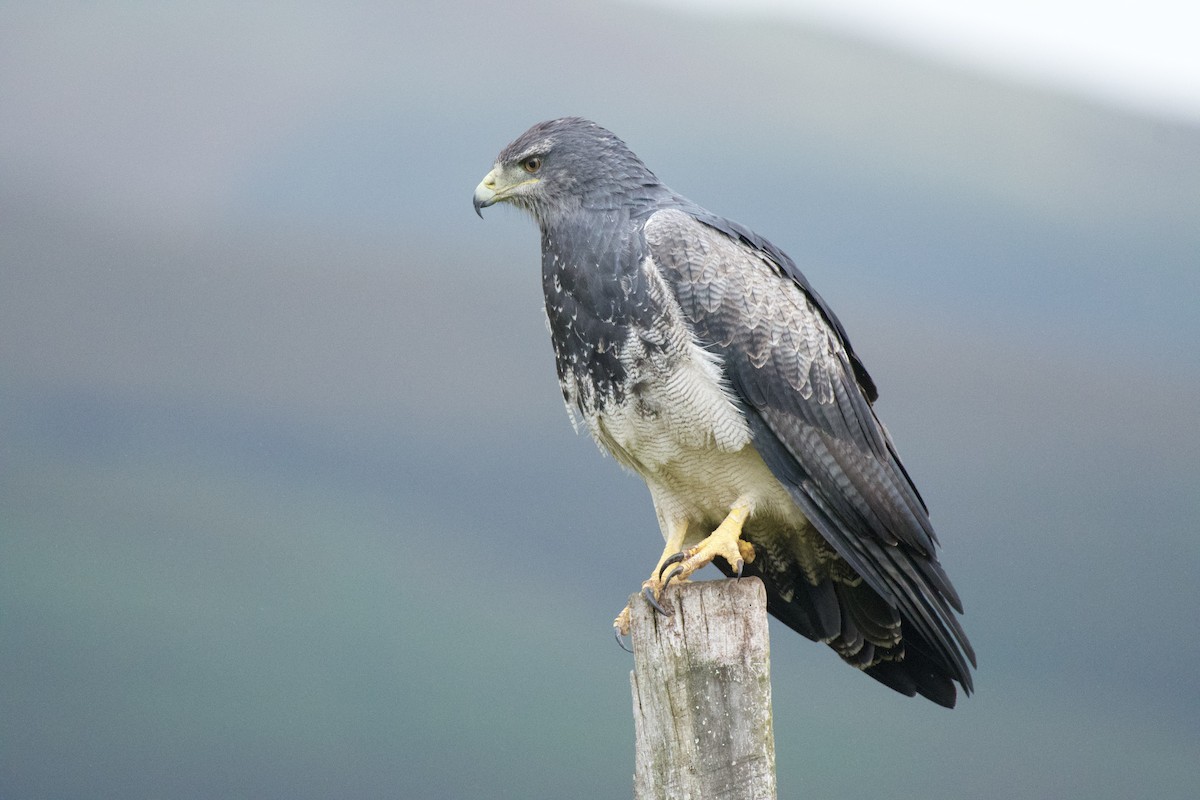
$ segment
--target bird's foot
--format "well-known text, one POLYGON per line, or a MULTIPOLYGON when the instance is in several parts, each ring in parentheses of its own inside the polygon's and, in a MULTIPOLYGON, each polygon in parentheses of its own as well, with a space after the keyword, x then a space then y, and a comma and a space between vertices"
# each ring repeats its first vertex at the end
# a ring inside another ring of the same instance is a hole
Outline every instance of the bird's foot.
POLYGON ((623 648, 628 650, 623 641, 623 637, 628 636, 630 627, 631 615, 631 607, 627 604, 617 616, 614 620, 613 624, 614 632, 618 642, 623 648))
MULTIPOLYGON (((643 583, 640 595, 659 613, 665 616, 669 616, 673 613, 668 604, 663 604, 662 595, 666 587, 666 581, 661 578, 661 566, 656 568, 654 575, 643 583)), ((631 613, 631 606, 627 604, 614 620, 613 627, 619 643, 624 647, 622 637, 627 636, 629 632, 631 613)))
MULTIPOLYGON (((718 528, 695 546, 684 550, 676 550, 681 546, 687 525, 675 526, 667 542, 667 546, 650 576, 642 585, 641 595, 660 615, 669 616, 674 612, 664 598, 665 591, 672 582, 687 582, 692 573, 710 563, 719 556, 725 559, 740 578, 744 564, 754 561, 755 553, 752 544, 741 539, 742 528, 752 508, 749 503, 738 503, 733 506, 718 528)), ((618 642, 624 647, 622 638, 629 633, 631 608, 628 604, 614 620, 613 626, 618 642)))
POLYGON ((658 573, 661 577, 661 587, 665 589, 672 580, 681 581, 687 580, 695 571, 709 564, 718 556, 724 559, 740 578, 745 564, 753 561, 755 557, 754 546, 741 538, 742 528, 750 512, 749 505, 738 504, 733 507, 725 519, 710 535, 693 547, 670 556, 658 567, 658 573))

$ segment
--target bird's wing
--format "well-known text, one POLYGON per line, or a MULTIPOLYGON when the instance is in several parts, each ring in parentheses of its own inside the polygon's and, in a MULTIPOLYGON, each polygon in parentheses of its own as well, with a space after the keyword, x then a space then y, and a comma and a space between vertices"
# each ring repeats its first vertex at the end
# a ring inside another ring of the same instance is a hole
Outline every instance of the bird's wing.
POLYGON ((848 345, 843 329, 788 257, 764 239, 720 218, 669 209, 650 214, 643 227, 648 253, 669 280, 700 344, 721 357, 729 383, 744 407, 757 450, 817 530, 837 552, 882 598, 899 610, 930 657, 968 690, 972 687, 966 660, 975 657, 952 609, 962 612, 958 596, 934 556, 936 539, 924 505, 871 406, 875 387, 848 345))

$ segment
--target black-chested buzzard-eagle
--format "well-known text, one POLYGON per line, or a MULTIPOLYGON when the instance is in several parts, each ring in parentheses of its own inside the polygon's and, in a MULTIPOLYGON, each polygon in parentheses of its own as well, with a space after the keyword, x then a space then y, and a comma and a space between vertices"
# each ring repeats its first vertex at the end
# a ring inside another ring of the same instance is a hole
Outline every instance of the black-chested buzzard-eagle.
MULTIPOLYGON (((666 585, 711 562, 727 574, 757 574, 766 585, 769 611, 797 632, 831 646, 844 660, 899 692, 953 707, 957 683, 970 693, 974 654, 954 612, 962 603, 935 557, 936 538, 924 504, 873 409, 877 391, 839 322, 790 258, 767 239, 670 191, 617 136, 587 119, 565 118, 538 123, 505 148, 473 194, 476 211, 502 200, 529 211, 541 229, 543 291, 558 373, 568 410, 617 461, 641 475, 650 490, 666 545, 642 592, 657 607, 666 585)), ((619 630, 628 625, 628 608, 614 621, 619 630)))

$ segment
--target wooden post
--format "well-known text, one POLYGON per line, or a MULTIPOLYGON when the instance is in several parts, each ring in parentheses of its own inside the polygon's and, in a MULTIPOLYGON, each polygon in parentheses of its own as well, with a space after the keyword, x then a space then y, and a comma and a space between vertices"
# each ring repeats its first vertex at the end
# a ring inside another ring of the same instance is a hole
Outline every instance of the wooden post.
POLYGON ((632 597, 631 628, 635 667, 631 675, 635 732, 634 800, 776 800, 775 761, 770 691, 769 652, 765 590, 759 578, 741 579, 697 582, 668 587, 665 598, 675 610, 672 616, 659 615, 639 594, 632 597))

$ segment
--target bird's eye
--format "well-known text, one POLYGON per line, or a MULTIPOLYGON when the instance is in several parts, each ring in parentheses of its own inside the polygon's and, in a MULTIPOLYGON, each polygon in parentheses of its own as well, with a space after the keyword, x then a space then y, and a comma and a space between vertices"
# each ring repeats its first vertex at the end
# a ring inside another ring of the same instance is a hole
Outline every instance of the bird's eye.
POLYGON ((524 160, 522 164, 523 169, 528 173, 532 174, 538 172, 542 165, 542 159, 536 156, 532 156, 524 160))

